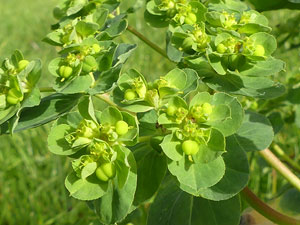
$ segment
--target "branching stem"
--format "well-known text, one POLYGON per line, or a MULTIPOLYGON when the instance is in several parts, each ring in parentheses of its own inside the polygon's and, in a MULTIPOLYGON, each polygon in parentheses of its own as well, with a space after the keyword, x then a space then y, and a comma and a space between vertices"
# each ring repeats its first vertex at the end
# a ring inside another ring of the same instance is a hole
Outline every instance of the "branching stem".
POLYGON ((169 59, 165 51, 158 46, 152 42, 147 38, 135 29, 129 25, 128 24, 127 30, 136 36, 146 44, 161 55, 169 60, 169 59))
POLYGON ((283 225, 300 225, 300 220, 297 220, 291 217, 284 215, 273 209, 266 204, 261 200, 247 187, 241 192, 241 196, 247 201, 250 206, 262 215, 268 219, 276 224, 283 225))
POLYGON ((279 145, 275 144, 274 144, 272 149, 273 149, 278 156, 283 160, 292 168, 298 172, 300 172, 300 166, 292 159, 281 149, 279 145))
POLYGON ((51 87, 43 87, 39 88, 40 92, 55 92, 55 90, 51 87))
POLYGON ((298 190, 300 191, 300 179, 286 166, 268 149, 266 149, 264 150, 259 152, 262 157, 275 169, 292 185, 298 190))

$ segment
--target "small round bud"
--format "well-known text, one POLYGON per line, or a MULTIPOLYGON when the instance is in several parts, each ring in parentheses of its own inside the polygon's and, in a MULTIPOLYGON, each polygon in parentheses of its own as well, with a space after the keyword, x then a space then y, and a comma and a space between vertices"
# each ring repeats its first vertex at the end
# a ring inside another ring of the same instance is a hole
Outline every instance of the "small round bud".
POLYGON ((261 45, 256 45, 255 48, 255 50, 253 54, 255 56, 264 56, 265 54, 265 50, 263 46, 261 45))
POLYGON ((82 71, 86 73, 88 73, 92 71, 95 71, 97 69, 98 65, 96 60, 93 56, 87 55, 89 56, 86 56, 83 62, 82 71))
POLYGON ((96 175, 98 179, 105 182, 113 178, 116 174, 116 169, 113 163, 109 162, 108 162, 100 165, 96 170, 96 175))
POLYGON ((29 63, 29 61, 27 60, 22 60, 18 62, 18 70, 21 71, 26 68, 29 63))
POLYGON ((71 76, 73 72, 73 71, 72 67, 68 66, 61 66, 59 69, 59 75, 64 78, 67 78, 71 76))
POLYGON ((185 21, 183 21, 187 24, 192 25, 196 23, 197 21, 197 17, 194 13, 190 12, 190 14, 189 12, 185 18, 185 21))
POLYGON ((168 116, 174 116, 176 112, 177 108, 174 106, 170 105, 170 107, 169 105, 166 112, 168 116))
POLYGON ((212 113, 212 105, 209 103, 204 103, 202 106, 203 113, 209 115, 212 113))
POLYGON ((129 128, 127 123, 124 121, 121 120, 117 122, 115 126, 116 130, 116 133, 119 135, 125 135, 128 131, 129 128))
POLYGON ((192 45, 194 44, 193 38, 192 37, 188 37, 186 38, 185 38, 182 44, 182 49, 187 52, 191 50, 192 49, 192 45))
POLYGON ((192 140, 187 140, 182 143, 182 148, 183 152, 187 155, 195 155, 199 150, 199 146, 197 142, 192 140))
POLYGON ((218 44, 217 48, 217 52, 221 54, 225 53, 227 49, 227 48, 224 44, 220 43, 221 44, 218 44))
POLYGON ((99 44, 93 44, 92 47, 95 53, 99 53, 101 50, 101 46, 100 48, 99 44))
POLYGON ((15 88, 13 88, 9 90, 6 97, 6 100, 8 104, 15 105, 22 101, 23 99, 23 93, 22 95, 21 91, 20 91, 15 88))
POLYGON ((124 96, 125 100, 129 100, 127 101, 133 100, 137 98, 137 96, 136 92, 131 89, 127 89, 125 92, 124 96))

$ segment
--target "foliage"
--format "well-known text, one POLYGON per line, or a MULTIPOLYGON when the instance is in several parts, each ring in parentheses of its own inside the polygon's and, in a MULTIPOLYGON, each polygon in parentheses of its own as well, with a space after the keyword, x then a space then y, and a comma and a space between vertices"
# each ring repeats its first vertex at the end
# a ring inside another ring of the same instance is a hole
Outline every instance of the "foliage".
MULTIPOLYGON (((133 68, 124 71, 123 66, 136 48, 136 44, 122 43, 120 37, 128 27, 127 16, 142 7, 142 0, 131 3, 125 11, 118 0, 62 0, 54 10, 54 16, 58 21, 43 41, 57 48, 59 56, 49 62, 48 69, 55 79, 52 88, 55 93, 41 99, 39 89, 36 85, 41 76, 41 64, 39 60, 27 61, 20 51, 15 51, 11 58, 3 61, 0 70, 1 91, 0 118, 1 134, 15 132, 35 127, 54 121, 48 137, 48 147, 53 154, 70 157, 72 169, 65 179, 65 186, 71 197, 87 202, 102 224, 113 224, 122 222, 130 214, 136 212, 146 203, 151 202, 147 224, 239 224, 241 212, 240 193, 249 182, 249 166, 247 154, 269 148, 275 135, 281 128, 276 122, 281 115, 273 114, 271 106, 266 111, 254 112, 260 101, 268 104, 286 93, 283 85, 270 78, 285 69, 285 62, 272 56, 277 47, 276 38, 270 34, 271 30, 266 17, 240 1, 230 0, 207 1, 173 0, 151 0, 146 3, 145 20, 153 27, 166 28, 166 53, 169 60, 175 63, 177 67, 156 79, 151 79, 133 68), (97 98, 111 105, 107 107, 97 107, 97 98)), ((291 102, 296 101, 291 93, 287 98, 291 102)))

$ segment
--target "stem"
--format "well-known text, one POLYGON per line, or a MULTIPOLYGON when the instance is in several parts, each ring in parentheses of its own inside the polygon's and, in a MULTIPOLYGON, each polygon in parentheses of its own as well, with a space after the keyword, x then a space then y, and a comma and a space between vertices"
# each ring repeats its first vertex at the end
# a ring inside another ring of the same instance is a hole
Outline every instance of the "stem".
POLYGON ((250 206, 262 215, 268 219, 276 224, 283 225, 300 225, 300 220, 297 220, 288 216, 284 215, 273 209, 266 204, 262 201, 247 187, 245 188, 244 188, 240 194, 246 200, 250 206))
POLYGON ((287 180, 291 184, 298 190, 300 191, 300 179, 294 174, 277 158, 269 149, 265 149, 265 150, 259 152, 261 156, 287 180))
POLYGON ((161 55, 169 60, 169 59, 165 51, 158 46, 152 42, 147 38, 132 27, 129 25, 128 24, 127 30, 136 36, 146 44, 161 55))
POLYGON ((55 90, 51 87, 43 87, 39 88, 40 92, 55 92, 55 90))
POLYGON ((105 95, 95 95, 95 97, 96 97, 103 101, 109 105, 114 106, 112 107, 116 107, 121 111, 125 111, 133 115, 135 115, 135 113, 125 109, 121 107, 120 107, 114 103, 109 99, 108 95, 104 94, 105 95))
POLYGON ((143 137, 139 137, 138 141, 140 142, 138 143, 142 142, 146 142, 150 140, 152 136, 141 136, 143 137))
POLYGON ((280 147, 279 145, 275 144, 273 145, 273 149, 276 153, 278 155, 285 161, 295 170, 298 172, 300 172, 300 166, 293 160, 287 155, 285 153, 280 147))

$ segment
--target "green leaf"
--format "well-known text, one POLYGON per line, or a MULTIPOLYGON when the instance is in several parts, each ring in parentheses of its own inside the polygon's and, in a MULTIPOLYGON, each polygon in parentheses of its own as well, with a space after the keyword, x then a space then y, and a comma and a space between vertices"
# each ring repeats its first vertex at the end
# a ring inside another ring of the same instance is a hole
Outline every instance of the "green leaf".
POLYGON ((225 200, 231 198, 237 194, 247 185, 249 178, 249 166, 248 159, 246 154, 240 146, 236 145, 236 143, 231 136, 226 139, 226 153, 223 154, 223 158, 225 163, 226 168, 225 173, 222 179, 215 185, 211 187, 200 189, 199 192, 193 192, 192 188, 190 190, 186 188, 181 185, 180 186, 183 190, 194 195, 199 196, 203 198, 216 201, 225 200))
POLYGON ((101 197, 106 194, 108 187, 108 183, 106 182, 101 182, 94 174, 86 178, 87 179, 82 179, 76 176, 76 174, 73 170, 66 178, 65 181, 65 185, 71 196, 77 199, 87 201, 96 199, 101 197))
POLYGON ((300 211, 299 207, 300 199, 300 195, 299 191, 294 188, 292 188, 288 190, 280 197, 279 204, 280 208, 285 212, 287 213, 288 212, 292 214, 293 215, 299 215, 300 211))
POLYGON ((121 69, 123 64, 119 64, 115 67, 113 67, 107 71, 102 72, 97 79, 94 85, 88 90, 89 94, 93 95, 110 91, 113 87, 114 83, 118 80, 121 69))
POLYGON ((56 83, 53 88, 58 92, 66 94, 74 94, 79 92, 83 92, 87 91, 90 87, 93 81, 93 78, 90 76, 92 75, 81 75, 83 76, 78 76, 71 80, 70 81, 68 80, 64 82, 59 81, 62 79, 58 78, 57 77, 56 83))
POLYGON ((167 168, 167 164, 166 157, 162 154, 160 154, 154 150, 146 143, 142 145, 139 149, 134 151, 134 155, 137 162, 137 178, 138 176, 137 184, 137 189, 135 195, 135 206, 147 200, 153 196, 158 189, 166 173, 167 168))
POLYGON ((191 221, 192 221, 191 225, 205 224, 214 225, 240 225, 240 212, 241 208, 240 204, 240 200, 238 196, 237 196, 228 200, 222 201, 212 201, 201 198, 194 197, 193 206, 192 216, 191 221))
POLYGON ((97 163, 95 162, 91 162, 93 163, 89 163, 85 166, 84 167, 81 172, 81 177, 82 179, 86 179, 87 177, 91 175, 95 172, 97 168, 97 163))
POLYGON ((174 180, 168 179, 163 185, 154 201, 151 205, 147 222, 148 225, 155 225, 159 224, 168 225, 229 225, 238 225, 240 221, 240 200, 238 196, 225 201, 211 201, 201 198, 192 196, 182 191, 175 185, 174 180))
POLYGON ((254 42, 254 46, 258 45, 262 45, 264 47, 265 51, 265 56, 269 56, 276 50, 277 46, 276 40, 275 37, 267 33, 263 32, 257 32, 259 33, 252 34, 249 38, 253 40, 254 42))
POLYGON ((169 72, 163 77, 169 82, 167 83, 171 86, 173 86, 180 90, 184 89, 186 85, 187 76, 185 72, 183 70, 176 68, 169 72))
POLYGON ((123 220, 130 211, 134 198, 134 194, 136 190, 137 177, 137 173, 135 160, 133 154, 126 148, 122 148, 124 152, 127 157, 128 165, 130 166, 129 175, 127 180, 122 189, 118 188, 118 182, 116 177, 113 183, 110 183, 107 191, 105 195, 99 199, 95 200, 93 203, 95 211, 98 216, 100 221, 105 224, 113 224, 123 220))
POLYGON ((264 77, 259 77, 241 76, 233 74, 227 74, 223 76, 216 75, 209 77, 203 79, 203 83, 204 82, 211 88, 217 91, 230 93, 231 94, 235 94, 252 97, 265 99, 274 98, 278 97, 284 94, 285 90, 284 86, 269 79, 264 77))
POLYGON ((92 100, 91 96, 83 96, 81 100, 79 104, 78 103, 78 108, 79 112, 83 118, 89 120, 94 120, 92 121, 97 122, 97 120, 95 116, 93 103, 92 100))
POLYGON ((107 107, 102 113, 100 117, 100 120, 101 124, 107 124, 112 125, 114 126, 118 121, 123 119, 121 112, 116 108, 114 107, 107 107))
POLYGON ((187 157, 183 157, 180 161, 173 161, 169 160, 168 164, 168 168, 172 175, 176 176, 179 182, 193 189, 194 190, 198 191, 203 188, 211 187, 221 180, 224 175, 225 171, 225 164, 221 156, 216 159, 216 160, 205 163, 193 163, 189 161, 187 157))
MULTIPOLYGON (((190 195, 180 190, 171 179, 163 185, 155 199, 153 203, 151 204, 147 221, 147 225, 159 225, 157 224, 166 225, 191 225, 191 216, 193 205, 193 197, 190 195)), ((199 207, 199 213, 202 211, 199 207)))
POLYGON ((253 151, 258 151, 263 150, 269 147, 274 137, 274 134, 272 126, 268 119, 263 115, 250 111, 246 111, 243 123, 239 129, 236 133, 229 137, 230 143, 233 143, 241 148, 246 152, 253 151))
POLYGON ((269 57, 269 58, 263 61, 251 61, 239 67, 239 71, 241 75, 246 76, 255 76, 253 77, 262 76, 268 76, 273 75, 285 69, 285 64, 282 60, 276 59, 272 58, 274 57, 269 57))
POLYGON ((76 25, 75 27, 77 32, 78 33, 83 37, 89 37, 87 36, 92 35, 99 29, 99 25, 96 23, 87 22, 83 21, 79 21, 76 25))
MULTIPOLYGON (((61 116, 68 112, 77 105, 78 99, 83 95, 79 94, 67 95, 57 94, 53 94, 42 99, 40 105, 30 108, 26 108, 22 110, 18 124, 14 131, 15 132, 19 132, 19 131, 39 126, 54 120, 60 116, 61 116)), ((6 123, 1 126, 1 134, 8 132, 8 127, 6 123)))
POLYGON ((51 152, 58 155, 71 155, 78 151, 80 149, 78 148, 72 148, 72 145, 66 140, 65 136, 72 132, 76 131, 68 125, 66 124, 61 124, 57 125, 56 122, 52 127, 50 132, 48 136, 48 147, 51 152))
POLYGON ((181 148, 181 141, 177 139, 175 133, 171 134, 169 134, 164 138, 162 143, 160 145, 162 148, 167 157, 173 160, 174 161, 178 161, 182 159, 183 157, 183 152, 181 148))

